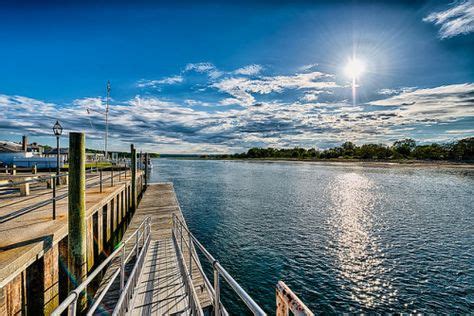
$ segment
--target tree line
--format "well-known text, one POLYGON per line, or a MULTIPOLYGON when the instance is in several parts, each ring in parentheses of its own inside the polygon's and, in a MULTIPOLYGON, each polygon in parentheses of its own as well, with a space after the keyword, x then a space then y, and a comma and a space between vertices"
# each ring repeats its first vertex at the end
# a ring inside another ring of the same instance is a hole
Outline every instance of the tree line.
MULTIPOLYGON (((262 159, 266 158, 289 159, 355 159, 378 160, 402 160, 406 159, 429 160, 474 161, 474 137, 470 137, 450 143, 440 144, 435 143, 423 145, 417 145, 415 140, 409 138, 396 141, 390 146, 382 144, 364 144, 360 146, 348 141, 339 146, 323 150, 319 150, 314 148, 307 149, 299 147, 289 149, 267 148, 251 148, 245 153, 241 153, 230 155, 224 155, 214 156, 215 158, 228 159, 262 159)), ((211 158, 206 156, 205 158, 211 158)))

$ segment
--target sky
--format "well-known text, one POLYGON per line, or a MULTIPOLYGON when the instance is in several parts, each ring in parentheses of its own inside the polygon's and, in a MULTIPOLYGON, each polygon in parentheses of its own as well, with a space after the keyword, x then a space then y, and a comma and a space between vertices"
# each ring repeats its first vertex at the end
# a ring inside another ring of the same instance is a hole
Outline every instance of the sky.
POLYGON ((252 147, 314 147, 322 149, 350 141, 360 144, 372 142, 390 144, 396 140, 411 137, 420 143, 447 142, 474 135, 474 1, 245 1, 168 1, 50 1, 32 2, 20 1, 1 3, 0 18, 0 140, 20 141, 25 133, 31 141, 53 145, 52 126, 58 119, 64 128, 63 144, 67 145, 67 132, 84 130, 89 148, 104 149, 106 82, 110 80, 109 150, 127 150, 132 142, 143 151, 163 153, 232 153, 245 151, 252 147), (363 71, 355 79, 345 71, 352 58, 363 66, 363 71))

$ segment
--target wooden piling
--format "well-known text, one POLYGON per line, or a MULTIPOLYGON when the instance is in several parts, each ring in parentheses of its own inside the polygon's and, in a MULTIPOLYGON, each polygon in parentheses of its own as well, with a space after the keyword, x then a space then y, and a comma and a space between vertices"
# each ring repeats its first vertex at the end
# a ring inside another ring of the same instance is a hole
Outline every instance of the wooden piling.
POLYGON ((133 212, 136 208, 137 202, 137 194, 136 177, 137 169, 136 150, 133 144, 131 146, 131 209, 133 212))
MULTIPOLYGON (((69 290, 71 290, 84 281, 87 275, 86 240, 86 219, 85 196, 85 134, 72 132, 69 135, 69 174, 68 197, 68 267, 70 274, 69 290)), ((86 298, 83 294, 78 300, 78 309, 81 313, 86 307, 86 298)))
POLYGON ((149 174, 149 154, 147 153, 145 153, 145 171, 144 175, 145 183, 145 187, 149 186, 148 185, 149 179, 148 180, 149 174))

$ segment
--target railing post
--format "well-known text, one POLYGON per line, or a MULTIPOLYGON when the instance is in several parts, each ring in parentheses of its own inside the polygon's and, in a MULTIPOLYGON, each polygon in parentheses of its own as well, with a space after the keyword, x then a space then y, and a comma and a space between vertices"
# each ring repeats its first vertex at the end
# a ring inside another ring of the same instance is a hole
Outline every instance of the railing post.
POLYGON ((180 225, 180 241, 181 251, 184 255, 183 246, 183 238, 182 225, 180 225))
POLYGON ((103 190, 102 179, 103 181, 102 169, 99 170, 100 185, 99 183, 100 188, 100 192, 101 194, 103 190))
POLYGON ((136 247, 136 259, 138 259, 139 249, 139 231, 136 231, 136 241, 135 239, 136 247))
POLYGON ((111 185, 113 188, 114 184, 114 178, 113 167, 111 167, 111 185))
POLYGON ((53 182, 52 180, 53 186, 53 206, 52 204, 53 210, 53 220, 57 219, 56 218, 56 185, 57 187, 56 183, 56 179, 55 178, 53 182))
POLYGON ((148 162, 149 158, 149 154, 147 153, 145 153, 145 173, 144 177, 145 181, 145 187, 149 186, 148 185, 148 174, 149 170, 148 168, 149 160, 148 162))
POLYGON ((122 252, 120 266, 120 290, 123 290, 125 283, 125 244, 122 249, 122 252))
POLYGON ((68 316, 74 316, 76 315, 77 303, 77 297, 71 305, 69 305, 68 312, 68 316))
POLYGON ((219 272, 216 267, 217 260, 213 263, 214 281, 214 289, 215 293, 214 302, 214 308, 215 314, 216 316, 220 316, 220 287, 219 272))
MULTIPOLYGON (((77 285, 83 282, 87 277, 86 224, 85 191, 85 133, 70 132, 69 137, 69 173, 68 196, 68 268, 70 275, 70 279, 69 286, 70 290, 74 289, 77 285)), ((86 296, 82 293, 78 299, 78 306, 79 312, 85 310, 87 303, 86 296)))
POLYGON ((189 230, 188 232, 188 239, 189 261, 189 273, 191 280, 192 278, 192 246, 191 248, 192 243, 191 238, 191 234, 189 230))
POLYGON ((137 197, 136 177, 137 169, 136 149, 135 149, 133 143, 131 146, 131 207, 133 211, 136 209, 137 201, 136 197, 137 197))

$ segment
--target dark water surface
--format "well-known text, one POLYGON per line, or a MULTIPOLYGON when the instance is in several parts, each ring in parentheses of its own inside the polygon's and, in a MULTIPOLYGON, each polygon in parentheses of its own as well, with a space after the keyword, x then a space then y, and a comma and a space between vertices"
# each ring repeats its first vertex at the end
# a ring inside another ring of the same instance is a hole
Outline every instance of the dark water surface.
MULTIPOLYGON (((312 310, 318 313, 364 312, 401 312, 474 313, 474 215, 473 204, 474 172, 467 170, 396 167, 391 168, 297 163, 258 163, 246 162, 155 159, 152 181, 169 181, 173 182, 187 222, 194 234, 261 306, 272 315, 275 310, 275 285, 278 280, 284 280, 312 310)), ((225 305, 233 315, 247 312, 242 304, 231 303, 229 299, 230 291, 225 291, 225 305)))

